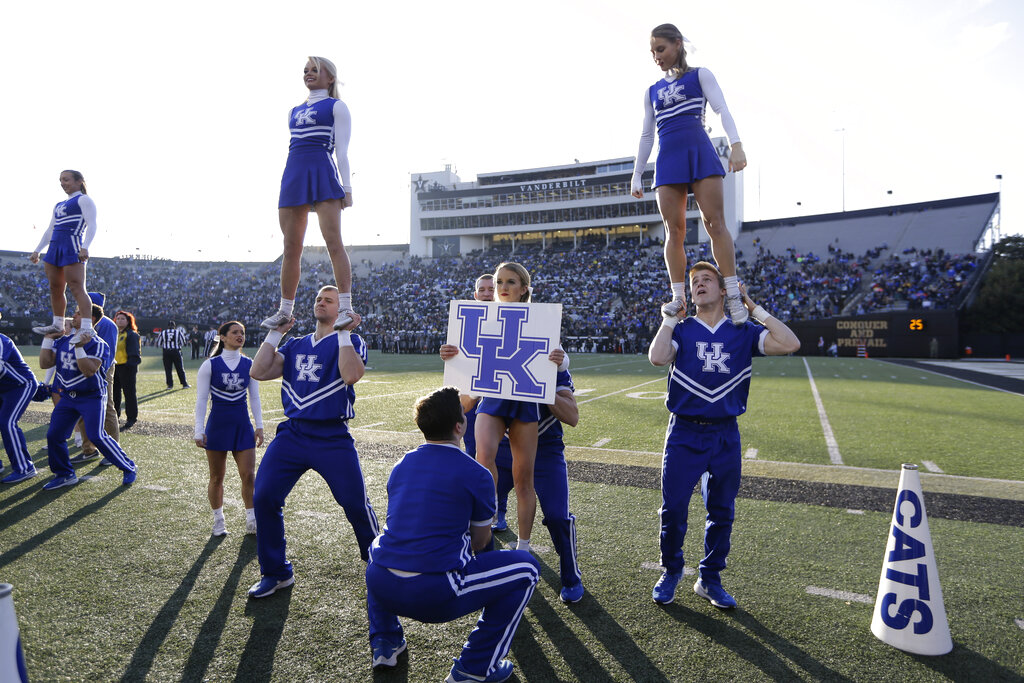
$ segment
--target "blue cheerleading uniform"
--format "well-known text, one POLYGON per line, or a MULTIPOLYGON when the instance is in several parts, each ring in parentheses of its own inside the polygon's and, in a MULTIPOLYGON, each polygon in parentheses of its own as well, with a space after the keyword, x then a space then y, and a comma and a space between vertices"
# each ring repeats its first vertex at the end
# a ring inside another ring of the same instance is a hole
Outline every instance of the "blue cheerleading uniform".
MULTIPOLYGON (((346 421, 354 417, 355 392, 341 377, 339 367, 339 334, 331 333, 318 340, 312 334, 288 340, 275 352, 283 358, 281 397, 286 420, 278 425, 276 433, 260 463, 255 480, 254 505, 257 524, 257 552, 262 575, 279 581, 289 579, 293 574, 292 564, 286 559, 286 545, 283 515, 285 499, 300 477, 311 468, 323 477, 353 528, 361 557, 367 560, 369 547, 379 530, 377 518, 368 497, 358 455, 346 421)), ((367 358, 366 344, 360 336, 351 333, 352 346, 365 364, 367 358)))
POLYGON ((6 452, 15 473, 22 474, 36 470, 30 456, 24 434, 18 423, 41 386, 13 341, 4 334, 0 334, 0 434, 6 452))
POLYGON ((669 375, 666 405, 670 412, 662 467, 661 562, 667 572, 680 573, 684 564, 682 548, 686 531, 690 496, 699 480, 707 514, 705 532, 705 555, 699 565, 699 573, 704 583, 721 585, 720 573, 726 566, 741 472, 741 443, 736 417, 745 412, 754 356, 764 355, 764 342, 769 333, 765 328, 751 322, 736 327, 724 316, 713 328, 695 317, 688 317, 673 329, 672 343, 676 356, 669 375))
POLYGON ((91 198, 80 192, 75 192, 65 200, 56 204, 50 224, 36 250, 40 251, 48 244, 41 260, 54 266, 61 267, 80 263, 79 252, 81 248, 88 248, 96 232, 96 211, 95 204, 91 198))
POLYGON ((691 68, 681 75, 669 74, 645 90, 645 120, 631 185, 631 191, 642 189, 641 179, 653 146, 655 125, 657 130, 659 148, 655 170, 654 187, 672 184, 688 184, 707 177, 724 176, 726 172, 722 162, 705 129, 705 113, 707 104, 711 104, 714 111, 720 115, 731 145, 741 141, 716 79, 707 68, 691 68))
MULTIPOLYGON (((534 468, 534 486, 543 515, 543 523, 548 529, 554 547, 560 559, 560 576, 563 587, 573 587, 580 583, 582 575, 578 563, 576 536, 576 519, 569 509, 569 490, 565 457, 562 424, 551 412, 547 405, 540 405, 537 452, 534 468)), ((507 497, 514 487, 511 450, 507 437, 500 441, 496 461, 498 473, 497 488, 498 509, 503 515, 507 509, 507 497)), ((556 392, 566 391, 575 392, 570 372, 560 370, 557 375, 556 392)))
POLYGON ((347 153, 351 124, 350 115, 346 105, 340 100, 327 97, 325 89, 310 92, 309 100, 291 109, 289 120, 291 138, 288 157, 282 178, 279 207, 305 206, 332 199, 343 199, 351 189, 347 153), (338 161, 336 166, 331 153, 336 153, 338 161))
POLYGON ((486 414, 502 418, 508 426, 512 420, 518 420, 525 423, 540 421, 540 413, 539 404, 532 402, 484 397, 479 400, 476 410, 476 414, 486 414))
POLYGON ((86 357, 100 360, 100 366, 92 376, 86 376, 79 369, 75 354, 75 348, 70 342, 73 336, 67 335, 55 341, 53 349, 56 364, 55 385, 59 387, 61 398, 52 412, 47 436, 49 467, 55 476, 64 477, 74 475, 66 443, 79 419, 83 420, 87 437, 108 460, 124 472, 135 472, 136 466, 115 439, 104 431, 108 385, 106 377, 112 357, 105 342, 97 336, 93 337, 82 347, 86 357))
POLYGON ((255 448, 255 433, 248 414, 249 400, 252 405, 252 416, 258 429, 263 429, 258 383, 250 378, 252 360, 235 350, 225 350, 219 355, 205 360, 197 374, 197 390, 195 438, 200 440, 205 436, 207 451, 238 452, 255 448), (213 405, 204 427, 203 422, 208 398, 213 405))
POLYGON ((372 545, 366 575, 370 643, 379 637, 398 644, 404 637, 399 615, 430 623, 442 623, 484 609, 454 665, 457 669, 482 679, 494 671, 508 651, 517 627, 539 579, 539 562, 528 552, 513 549, 472 554, 470 527, 490 526, 495 507, 493 480, 489 471, 453 444, 426 443, 405 454, 393 468, 387 486, 389 502, 385 526, 372 545))

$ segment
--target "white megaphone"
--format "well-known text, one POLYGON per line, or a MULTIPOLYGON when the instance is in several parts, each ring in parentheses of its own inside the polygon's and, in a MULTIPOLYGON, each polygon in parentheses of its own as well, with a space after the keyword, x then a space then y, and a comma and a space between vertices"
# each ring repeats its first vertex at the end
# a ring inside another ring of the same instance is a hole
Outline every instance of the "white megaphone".
POLYGON ((953 647, 944 606, 917 465, 903 464, 871 625, 871 632, 883 642, 910 653, 922 655, 942 655, 950 652, 953 647))
POLYGON ((6 583, 0 583, 0 681, 19 681, 27 683, 28 677, 20 640, 20 634, 14 608, 12 595, 13 587, 6 583))

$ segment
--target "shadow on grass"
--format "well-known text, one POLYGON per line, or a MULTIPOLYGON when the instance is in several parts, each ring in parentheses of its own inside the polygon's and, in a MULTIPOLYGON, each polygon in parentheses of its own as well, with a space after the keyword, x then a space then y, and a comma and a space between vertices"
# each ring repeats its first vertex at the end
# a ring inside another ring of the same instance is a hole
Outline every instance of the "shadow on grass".
POLYGON ((761 671, 767 678, 777 681, 789 681, 801 678, 801 670, 808 673, 815 680, 826 680, 847 683, 853 680, 823 664, 789 641, 766 628, 754 617, 741 609, 723 611, 722 616, 712 617, 678 604, 673 603, 661 607, 668 615, 685 626, 706 636, 719 645, 728 649, 761 671), (751 630, 756 638, 729 624, 724 620, 729 618, 751 630), (786 659, 782 659, 769 645, 779 651, 786 659))
POLYGON ((172 393, 176 390, 172 388, 165 388, 157 391, 142 395, 137 396, 137 403, 141 404, 152 401, 172 393))
MULTIPOLYGON (((569 610, 587 627, 608 653, 612 655, 631 680, 665 682, 669 680, 637 645, 630 634, 600 604, 588 591, 578 603, 565 604, 555 597, 555 607, 535 593, 528 608, 538 626, 543 630, 543 640, 554 644, 564 662, 570 663, 571 669, 577 679, 585 681, 612 681, 617 680, 591 652, 590 648, 565 623, 560 610, 569 610)), ((530 623, 524 620, 520 625, 513 643, 513 651, 525 680, 559 680, 558 674, 548 662, 530 623)), ((561 588, 561 581, 557 566, 553 569, 541 559, 541 579, 550 585, 556 596, 561 588)), ((551 552, 553 560, 558 561, 557 553, 551 552)))
POLYGON ((246 535, 242 540, 238 556, 226 580, 219 596, 197 635, 187 662, 182 673, 182 680, 204 680, 206 671, 215 653, 231 610, 231 606, 239 593, 239 585, 243 571, 256 557, 256 539, 254 535, 246 535))
POLYGON ((235 681, 263 682, 272 680, 274 658, 277 645, 282 635, 288 614, 293 590, 289 587, 265 598, 255 599, 247 598, 245 614, 253 619, 252 627, 238 666, 235 677, 235 681))
MULTIPOLYGON (((125 492, 129 487, 119 486, 101 498, 85 505, 47 528, 6 551, 0 554, 0 568, 30 552, 55 536, 65 531, 78 521, 98 511, 117 496, 125 492)), ((11 526, 41 509, 68 492, 70 488, 62 488, 55 491, 42 491, 41 487, 45 483, 46 477, 36 485, 30 488, 30 492, 39 491, 39 495, 24 501, 14 508, 0 515, 0 528, 11 526)))
POLYGON ((954 640, 954 648, 950 653, 937 657, 933 656, 909 655, 918 663, 931 669, 951 680, 1006 681, 1018 681, 1022 680, 1020 669, 1015 670, 1007 668, 962 645, 957 644, 954 640))
POLYGON ((143 680, 147 677, 155 658, 195 585, 202 568, 211 555, 223 540, 223 537, 211 537, 178 586, 159 611, 134 652, 131 660, 120 680, 124 683, 143 680))

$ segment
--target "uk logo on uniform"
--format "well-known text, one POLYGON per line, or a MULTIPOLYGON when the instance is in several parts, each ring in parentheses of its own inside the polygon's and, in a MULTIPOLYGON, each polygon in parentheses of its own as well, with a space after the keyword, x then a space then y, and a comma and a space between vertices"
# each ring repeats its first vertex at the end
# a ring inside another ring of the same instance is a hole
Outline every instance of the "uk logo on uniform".
POLYGON ((243 388, 243 381, 237 371, 232 373, 222 373, 222 383, 224 384, 225 390, 233 392, 241 391, 243 388))
POLYGON ((74 353, 70 352, 61 352, 61 362, 63 370, 74 370, 77 366, 74 353))
POLYGON ((311 125, 316 125, 315 116, 315 110, 312 108, 307 108, 296 113, 295 118, 295 126, 311 125))
POLYGON ((666 87, 659 89, 657 94, 663 105, 667 107, 683 101, 686 99, 683 85, 677 81, 669 83, 666 87))
POLYGON ((707 342, 696 342, 696 349, 697 356, 704 364, 702 370, 704 372, 718 372, 726 374, 731 373, 725 363, 731 356, 731 354, 723 352, 723 343, 719 342, 715 342, 711 344, 711 351, 706 350, 708 346, 707 342))
POLYGON ((63 203, 58 204, 55 212, 56 217, 61 218, 66 217, 67 213, 66 205, 62 202, 63 203))
POLYGON ((317 356, 314 354, 309 355, 303 354, 296 354, 295 359, 295 368, 298 373, 295 378, 296 381, 320 382, 320 377, 315 373, 324 366, 316 362, 317 356))
POLYGON ((481 327, 489 309, 485 306, 464 306, 459 309, 458 316, 463 321, 459 345, 460 351, 470 358, 479 359, 478 370, 471 381, 473 391, 497 392, 501 390, 502 377, 513 383, 512 395, 528 399, 536 399, 544 396, 544 386, 539 383, 527 366, 536 356, 548 353, 548 339, 523 336, 522 328, 529 318, 528 308, 510 307, 499 308, 497 318, 501 325, 501 332, 497 335, 482 334, 481 327))

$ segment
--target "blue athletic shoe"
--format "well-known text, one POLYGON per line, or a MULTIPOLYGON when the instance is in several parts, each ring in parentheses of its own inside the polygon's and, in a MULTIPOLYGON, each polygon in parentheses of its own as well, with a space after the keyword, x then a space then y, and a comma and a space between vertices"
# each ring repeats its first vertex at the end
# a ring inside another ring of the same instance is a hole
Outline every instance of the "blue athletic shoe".
POLYGON ((683 572, 673 572, 665 571, 656 584, 652 592, 653 601, 659 604, 668 604, 673 602, 677 585, 681 578, 683 572))
POLYGON ((133 484, 136 480, 137 476, 137 469, 135 470, 127 470, 123 472, 123 476, 122 483, 123 486, 129 486, 133 484))
POLYGON ((88 453, 84 452, 69 459, 69 462, 74 465, 81 464, 100 457, 100 454, 98 450, 94 450, 88 453))
POLYGON ((271 595, 278 590, 294 585, 294 576, 291 576, 286 579, 278 580, 271 577, 264 577, 250 588, 248 592, 249 597, 254 598, 262 598, 271 595))
POLYGON ((104 457, 100 462, 99 465, 102 466, 110 466, 114 464, 109 458, 104 457))
POLYGON ((12 484, 21 482, 34 477, 37 475, 37 471, 34 469, 22 473, 14 472, 3 478, 0 482, 7 484, 12 484))
POLYGON ((584 588, 581 581, 574 586, 568 587, 563 586, 560 592, 560 600, 566 603, 575 603, 582 599, 584 592, 584 588))
POLYGON ((74 474, 62 477, 56 476, 43 486, 43 490, 54 490, 63 487, 75 485, 79 482, 77 475, 74 474))
POLYGON ((397 645, 382 637, 378 637, 371 642, 372 654, 372 668, 385 667, 396 667, 398 655, 407 649, 407 642, 403 637, 397 645))
POLYGON ((735 599, 723 589, 720 584, 708 584, 699 579, 695 583, 693 588, 695 593, 699 596, 709 600, 711 604, 721 609, 731 609, 736 607, 737 603, 735 599))
POLYGON ((482 677, 465 673, 457 668, 457 664, 452 668, 449 675, 446 680, 446 683, 500 683, 507 680, 512 675, 514 667, 513 663, 507 659, 503 659, 498 664, 494 671, 489 675, 482 677))
POLYGON ((496 517, 496 521, 492 525, 492 531, 504 531, 508 529, 508 526, 505 514, 504 512, 498 512, 496 517))

